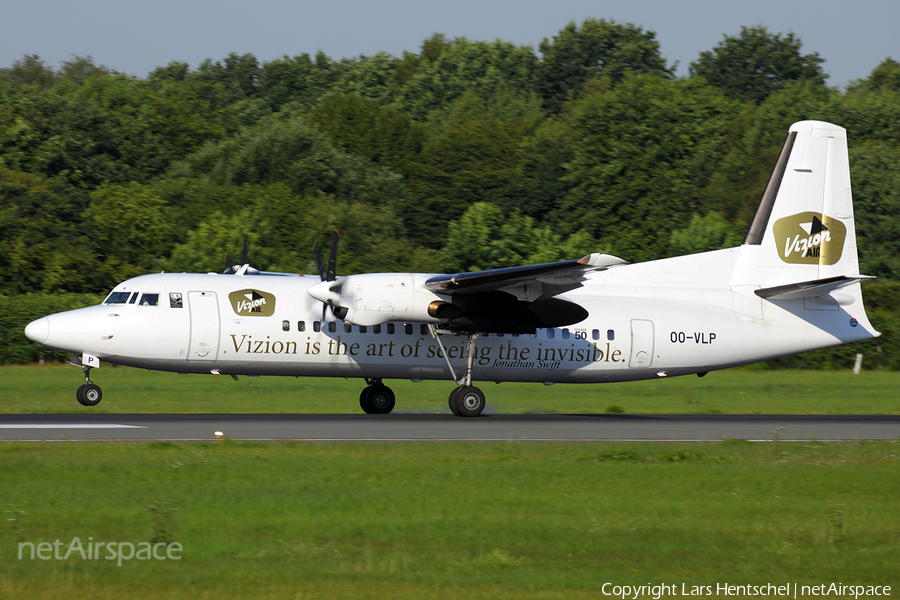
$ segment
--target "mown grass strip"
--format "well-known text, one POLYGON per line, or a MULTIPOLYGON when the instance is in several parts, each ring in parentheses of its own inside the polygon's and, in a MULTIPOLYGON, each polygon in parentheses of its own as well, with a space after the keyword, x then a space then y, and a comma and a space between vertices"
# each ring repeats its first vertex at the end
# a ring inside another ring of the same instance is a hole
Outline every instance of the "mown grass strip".
MULTIPOLYGON (((900 414, 900 404, 896 400, 900 382, 899 372, 869 371, 856 375, 849 371, 769 371, 749 369, 735 369, 707 374, 703 379, 692 376, 629 383, 543 386, 538 384, 481 384, 488 398, 488 412, 594 414, 598 413, 779 414, 900 414)), ((362 380, 278 377, 242 378, 238 381, 210 375, 184 375, 105 366, 91 374, 103 390, 104 399, 97 407, 84 408, 75 401, 75 389, 84 382, 79 369, 61 365, 0 367, 0 413, 359 413, 358 396, 365 384, 362 380)), ((418 383, 402 380, 387 381, 397 395, 396 412, 447 413, 447 397, 454 384, 448 381, 427 381, 418 383)))
POLYGON ((370 443, 332 444, 226 442, 202 443, 0 444, 0 504, 7 513, 0 535, 0 593, 4 598, 85 597, 538 598, 595 597, 602 583, 637 584, 660 582, 764 584, 768 582, 898 584, 900 521, 895 499, 900 496, 900 446, 896 443, 822 444, 725 442, 705 445, 512 443, 385 444, 370 443), (120 567, 105 560, 17 560, 16 551, 20 541, 69 543, 74 537, 109 542, 154 540, 162 536, 183 545, 182 561, 128 561, 120 567))

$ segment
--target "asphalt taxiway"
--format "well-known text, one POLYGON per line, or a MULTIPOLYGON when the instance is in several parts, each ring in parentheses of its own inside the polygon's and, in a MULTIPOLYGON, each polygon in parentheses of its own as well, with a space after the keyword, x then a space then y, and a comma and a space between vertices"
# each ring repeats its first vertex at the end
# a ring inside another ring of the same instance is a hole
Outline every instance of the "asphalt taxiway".
POLYGON ((72 414, 0 415, 0 440, 87 441, 214 440, 218 431, 226 438, 237 440, 292 440, 330 442, 353 441, 715 441, 734 439, 758 441, 804 441, 900 440, 900 415, 833 416, 777 415, 514 415, 493 414, 470 418, 431 414, 349 415, 294 414, 72 414))

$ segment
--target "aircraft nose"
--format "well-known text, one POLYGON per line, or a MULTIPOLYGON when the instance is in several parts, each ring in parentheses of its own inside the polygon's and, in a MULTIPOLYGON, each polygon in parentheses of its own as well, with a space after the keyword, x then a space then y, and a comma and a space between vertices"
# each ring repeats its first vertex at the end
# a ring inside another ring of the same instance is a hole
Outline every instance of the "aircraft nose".
POLYGON ((30 340, 39 344, 43 344, 49 336, 49 318, 43 317, 28 324, 24 330, 25 334, 30 340))

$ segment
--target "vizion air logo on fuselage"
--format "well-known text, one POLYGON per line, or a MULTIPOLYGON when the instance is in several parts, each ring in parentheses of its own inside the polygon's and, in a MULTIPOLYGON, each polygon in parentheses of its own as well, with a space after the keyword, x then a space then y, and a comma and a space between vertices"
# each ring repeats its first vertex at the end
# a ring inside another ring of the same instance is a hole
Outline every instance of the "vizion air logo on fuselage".
POLYGON ((816 212, 805 212, 779 219, 773 226, 776 247, 782 261, 794 264, 809 264, 832 265, 840 261, 846 235, 846 226, 839 220, 816 212))
POLYGON ((241 316, 260 316, 266 317, 274 315, 276 299, 274 295, 266 292, 250 289, 246 289, 229 293, 229 299, 235 313, 241 316))

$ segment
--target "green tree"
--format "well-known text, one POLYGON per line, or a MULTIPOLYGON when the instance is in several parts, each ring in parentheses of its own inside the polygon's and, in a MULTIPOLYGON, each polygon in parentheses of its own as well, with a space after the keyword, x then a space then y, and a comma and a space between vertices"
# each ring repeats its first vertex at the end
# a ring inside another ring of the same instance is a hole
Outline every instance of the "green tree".
POLYGON ((446 221, 455 219, 474 203, 488 201, 510 209, 513 190, 518 174, 517 165, 518 149, 523 139, 533 131, 538 122, 531 120, 498 121, 485 114, 485 107, 474 92, 469 92, 453 105, 442 135, 429 137, 423 146, 418 174, 407 183, 412 201, 404 212, 404 219, 411 237, 419 243, 436 249, 446 234, 446 221))
POLYGON ((249 53, 242 55, 232 52, 223 62, 206 59, 192 76, 201 81, 219 83, 223 85, 227 102, 230 103, 255 97, 259 90, 260 66, 255 56, 249 53))
POLYGON ((497 40, 493 42, 477 42, 458 37, 447 46, 441 46, 441 50, 433 60, 424 60, 402 90, 396 103, 397 108, 417 119, 425 119, 431 111, 444 110, 467 92, 473 92, 484 101, 488 101, 501 88, 509 87, 523 94, 533 93, 538 64, 537 58, 530 47, 520 47, 508 42, 497 40))
POLYGON ((339 77, 332 87, 333 91, 353 94, 382 106, 387 105, 395 99, 399 92, 399 82, 396 76, 396 59, 386 52, 379 52, 372 56, 362 56, 340 73, 339 77))
POLYGON ((567 120, 559 117, 552 117, 542 120, 533 134, 523 139, 518 150, 519 157, 515 177, 515 185, 511 195, 512 204, 523 213, 540 221, 562 203, 572 185, 565 180, 566 166, 574 157, 572 146, 573 131, 567 120))
POLYGON ((550 41, 545 38, 539 47, 542 55, 538 88, 548 110, 558 112, 565 101, 571 99, 584 88, 587 81, 599 76, 604 76, 617 84, 628 72, 645 73, 668 77, 672 76, 672 69, 667 67, 659 52, 659 45, 655 38, 655 32, 646 31, 632 24, 621 24, 614 21, 588 18, 579 28, 573 20, 550 41))
POLYGON ((78 221, 77 203, 72 201, 58 183, 42 177, 8 169, 0 165, 0 240, 0 269, 5 274, 0 280, 0 292, 13 295, 37 291, 48 292, 74 291, 79 292, 92 288, 97 282, 93 247, 78 221))
POLYGON ((877 66, 872 72, 869 77, 855 82, 848 86, 848 91, 866 91, 877 92, 881 91, 894 92, 900 92, 900 62, 888 57, 877 66))
POLYGON ((185 82, 191 72, 188 62, 173 61, 164 67, 158 67, 148 74, 147 81, 151 83, 170 82, 185 82))
POLYGON ((575 222, 628 261, 645 260, 665 256, 671 231, 687 222, 689 215, 697 210, 704 190, 724 153, 728 121, 735 108, 718 91, 701 80, 674 81, 652 76, 627 76, 614 90, 584 96, 576 109, 573 124, 573 149, 576 154, 569 164, 566 180, 573 186, 553 219, 562 227, 575 222))
POLYGON ((386 166, 408 178, 419 160, 419 155, 427 137, 424 127, 393 108, 380 106, 374 101, 351 94, 335 94, 324 97, 308 115, 309 120, 328 136, 333 143, 345 151, 366 159, 374 164, 386 166))
POLYGON ((323 96, 328 93, 343 70, 339 63, 333 63, 327 55, 319 51, 313 60, 307 53, 292 57, 285 56, 280 59, 265 63, 261 69, 259 80, 259 92, 273 110, 280 110, 285 106, 292 103, 302 107, 311 107, 323 96))
POLYGON ((260 211, 251 207, 232 215, 226 215, 218 211, 208 215, 207 219, 186 234, 183 241, 174 246, 169 257, 160 263, 164 270, 171 271, 198 272, 221 272, 232 264, 239 262, 243 244, 243 235, 247 232, 250 245, 250 266, 267 271, 275 258, 269 246, 261 242, 268 236, 269 223, 263 219, 260 211))
POLYGON ((122 280, 144 273, 155 265, 172 242, 172 226, 168 218, 165 202, 146 186, 136 183, 129 183, 120 185, 105 185, 92 192, 90 204, 84 217, 91 228, 91 236, 101 260, 99 268, 101 277, 111 286, 122 280))
POLYGON ((809 80, 821 86, 827 77, 821 66, 824 61, 817 53, 800 54, 801 42, 792 32, 786 35, 770 33, 763 25, 748 27, 742 25, 740 36, 724 36, 724 40, 711 51, 702 51, 697 61, 691 63, 689 68, 690 76, 702 76, 711 84, 721 89, 730 98, 742 101, 759 103, 791 81, 809 80))
POLYGON ((83 85, 90 78, 105 74, 113 74, 113 71, 105 67, 96 65, 90 56, 84 57, 72 55, 71 59, 63 62, 59 71, 59 77, 63 79, 67 79, 79 86, 83 85))
POLYGON ((702 218, 699 214, 694 213, 689 224, 685 228, 672 231, 669 252, 670 256, 678 256, 710 251, 737 246, 741 244, 744 232, 739 228, 729 223, 717 212, 710 212, 702 218))
POLYGON ((388 170, 336 149, 325 135, 301 117, 293 117, 283 120, 272 116, 253 128, 242 128, 233 137, 218 143, 208 145, 173 168, 169 177, 208 177, 214 184, 223 185, 266 184, 284 181, 297 196, 308 196, 320 193, 334 196, 340 200, 369 202, 378 205, 404 198, 405 194, 399 176, 388 170))
POLYGON ((33 85, 41 87, 49 87, 56 83, 58 76, 56 72, 50 67, 46 65, 42 59, 37 55, 26 55, 21 59, 17 60, 8 68, 0 69, 0 76, 14 86, 20 86, 33 85))
POLYGON ((896 141, 892 143, 884 142, 859 143, 850 146, 850 162, 857 241, 860 258, 860 268, 862 273, 896 281, 900 280, 900 193, 900 145, 896 141))
POLYGON ((463 272, 541 263, 577 258, 598 250, 595 241, 585 232, 579 232, 566 239, 548 227, 541 227, 532 218, 517 212, 507 213, 492 203, 481 202, 474 204, 456 221, 450 223, 446 243, 439 255, 441 266, 445 272, 463 272))

